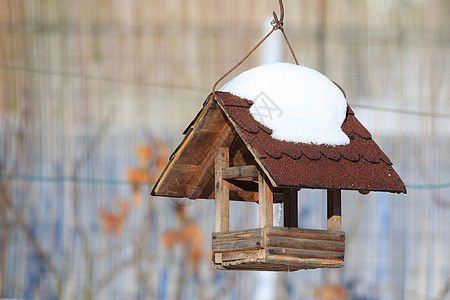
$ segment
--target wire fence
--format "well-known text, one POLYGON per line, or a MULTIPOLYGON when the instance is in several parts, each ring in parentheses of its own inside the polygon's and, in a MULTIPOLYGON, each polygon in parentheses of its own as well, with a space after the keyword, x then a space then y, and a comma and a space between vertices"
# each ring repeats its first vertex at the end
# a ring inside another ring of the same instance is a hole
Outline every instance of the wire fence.
MULTIPOLYGON (((358 119, 369 129, 407 185, 408 194, 404 196, 382 193, 364 195, 343 191, 343 229, 347 234, 345 268, 338 270, 308 270, 289 273, 231 272, 213 270, 211 266, 211 233, 214 227, 214 202, 206 200, 151 198, 149 190, 182 137, 183 130, 197 113, 216 80, 242 58, 266 32, 262 29, 264 21, 278 6, 277 1, 138 0, 126 1, 42 1, 4 0, 0 5, 0 297, 24 299, 429 299, 448 299, 450 295, 450 159, 447 153, 450 146, 450 40, 448 35, 450 3, 444 0, 284 1, 286 9, 285 28, 301 64, 320 70, 343 87, 358 119)), ((299 195, 299 227, 321 229, 326 227, 326 204, 324 191, 302 190, 299 195)), ((257 223, 257 208, 255 203, 232 203, 230 210, 230 229, 253 228, 257 223)), ((244 70, 261 63, 261 53, 251 57, 239 70, 244 70)), ((275 223, 280 210, 275 206, 275 223)))

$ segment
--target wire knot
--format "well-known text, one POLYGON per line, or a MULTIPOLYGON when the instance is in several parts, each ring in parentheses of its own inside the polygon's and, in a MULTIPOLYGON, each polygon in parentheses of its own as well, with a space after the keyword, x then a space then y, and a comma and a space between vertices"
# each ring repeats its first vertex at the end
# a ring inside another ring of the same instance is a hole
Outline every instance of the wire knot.
POLYGON ((274 28, 274 30, 283 29, 284 15, 284 6, 282 0, 279 0, 280 12, 280 18, 278 18, 278 16, 274 10, 273 12, 273 16, 274 18, 271 22, 271 24, 274 28))
POLYGON ((274 28, 274 30, 282 29, 284 24, 282 24, 284 23, 278 20, 279 19, 274 18, 270 23, 274 28))

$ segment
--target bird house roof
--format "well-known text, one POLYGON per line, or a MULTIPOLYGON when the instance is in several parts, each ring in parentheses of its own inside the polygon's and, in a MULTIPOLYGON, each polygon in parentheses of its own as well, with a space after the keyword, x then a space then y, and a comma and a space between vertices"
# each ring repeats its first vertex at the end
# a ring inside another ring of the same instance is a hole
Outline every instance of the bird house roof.
MULTIPOLYGON (((342 125, 342 131, 351 139, 348 145, 333 146, 288 142, 272 138, 272 130, 255 120, 249 110, 253 102, 226 92, 216 92, 216 97, 210 95, 205 102, 202 109, 184 132, 185 138, 172 155, 168 164, 152 190, 153 195, 174 197, 205 198, 214 198, 214 159, 219 147, 230 147, 230 166, 255 165, 269 180, 273 188, 295 188, 334 189, 368 191, 381 191, 399 193, 406 193, 405 185, 394 169, 390 160, 374 141, 370 132, 358 121, 350 107, 348 105, 346 117, 342 125)), ((230 195, 231 200, 240 200, 238 195, 230 195)))

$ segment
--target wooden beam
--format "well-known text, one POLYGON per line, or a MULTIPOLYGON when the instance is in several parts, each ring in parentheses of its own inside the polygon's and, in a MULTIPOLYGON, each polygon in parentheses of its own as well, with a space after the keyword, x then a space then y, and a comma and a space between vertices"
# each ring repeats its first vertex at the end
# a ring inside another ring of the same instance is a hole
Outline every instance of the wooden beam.
POLYGON ((293 189, 285 189, 283 194, 284 200, 283 199, 284 205, 284 227, 292 227, 297 228, 298 226, 298 194, 297 190, 293 189))
POLYGON ((259 227, 264 228, 269 226, 273 226, 273 196, 272 191, 269 185, 262 174, 258 174, 258 186, 259 192, 258 190, 259 212, 259 227))
MULTIPOLYGON (((249 191, 245 191, 238 188, 239 189, 237 189, 231 185, 230 184, 229 196, 229 200, 232 201, 254 202, 258 203, 258 192, 249 191)), ((273 203, 283 203, 283 194, 277 193, 273 193, 273 203)), ((214 191, 205 199, 215 199, 215 193, 214 191)))
POLYGON ((341 190, 327 190, 327 230, 341 231, 341 190))
POLYGON ((223 178, 226 179, 250 178, 251 178, 259 176, 258 175, 258 171, 255 165, 247 165, 249 166, 232 167, 228 168, 224 168, 223 173, 223 178))
POLYGON ((243 191, 241 190, 236 190, 230 189, 229 192, 229 199, 235 201, 256 202, 254 203, 258 202, 258 194, 254 192, 243 191))
POLYGON ((224 167, 228 167, 229 163, 229 149, 225 147, 221 147, 218 152, 215 159, 215 232, 229 231, 229 183, 223 180, 222 176, 222 172, 224 167))
POLYGON ((221 147, 229 147, 233 140, 235 136, 234 132, 230 125, 226 124, 224 128, 218 137, 214 145, 206 156, 201 165, 201 167, 197 174, 193 176, 193 180, 188 186, 186 193, 187 197, 191 199, 198 199, 208 182, 208 179, 214 176, 214 166, 215 158, 217 153, 221 147))
MULTIPOLYGON (((258 183, 253 181, 243 180, 228 179, 227 181, 231 183, 234 186, 240 189, 251 192, 258 192, 258 183)), ((274 194, 278 194, 283 195, 283 193, 284 189, 280 188, 273 188, 272 191, 274 194)), ((281 198, 281 202, 283 201, 281 198)))

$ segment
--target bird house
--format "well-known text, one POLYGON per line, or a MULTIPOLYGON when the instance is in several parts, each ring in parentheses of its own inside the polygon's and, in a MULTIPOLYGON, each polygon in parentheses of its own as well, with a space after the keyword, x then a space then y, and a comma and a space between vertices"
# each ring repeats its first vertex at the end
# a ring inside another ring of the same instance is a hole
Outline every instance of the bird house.
POLYGON ((255 120, 249 112, 253 102, 226 92, 217 92, 208 97, 199 113, 184 132, 185 138, 172 155, 168 164, 152 190, 152 195, 196 199, 215 199, 215 231, 212 235, 212 265, 218 269, 241 270, 293 271, 301 269, 322 268, 338 268, 344 266, 345 234, 341 229, 341 190, 352 190, 361 192, 380 191, 396 193, 406 193, 405 185, 393 168, 390 160, 373 140, 370 132, 358 121, 350 107, 347 107, 346 116, 341 128, 351 141, 346 145, 335 146, 288 142, 272 138, 272 130, 255 120), (327 230, 298 229, 297 193, 302 188, 327 190, 327 230), (259 228, 229 231, 229 201, 243 201, 259 203, 259 228), (284 203, 284 227, 273 226, 273 203, 284 203))

